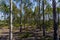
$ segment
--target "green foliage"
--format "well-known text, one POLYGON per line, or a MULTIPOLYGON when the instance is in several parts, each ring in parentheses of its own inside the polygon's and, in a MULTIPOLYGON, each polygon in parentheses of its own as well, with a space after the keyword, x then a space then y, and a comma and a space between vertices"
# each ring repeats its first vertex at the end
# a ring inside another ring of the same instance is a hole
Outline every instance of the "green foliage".
MULTIPOLYGON (((17 7, 13 1, 13 25, 16 27, 20 26, 20 19, 22 20, 21 22, 23 26, 24 24, 27 24, 32 26, 37 24, 37 21, 39 25, 42 25, 42 21, 41 20, 38 21, 38 17, 40 17, 41 18, 42 14, 38 15, 39 12, 39 6, 37 5, 35 7, 34 11, 33 11, 31 6, 33 6, 33 5, 31 5, 32 4, 30 0, 22 0, 22 4, 20 5, 20 10, 17 7), (21 8, 22 5, 24 6, 21 8), (19 17, 22 16, 22 18, 19 17), (30 3, 31 3, 31 4, 30 3), (24 5, 23 4, 24 4, 24 5), (23 9, 23 10, 22 9, 23 9), (41 21, 41 22, 40 21, 41 21)), ((52 15, 52 11, 53 9, 51 8, 51 5, 48 3, 47 0, 44 0, 44 3, 46 5, 46 9, 44 10, 45 11, 45 13, 48 13, 49 15, 52 15)), ((1 4, 1 8, 0 9, 4 11, 4 13, 9 13, 10 11, 9 7, 11 7, 4 2, 1 4)), ((47 21, 47 23, 45 22, 46 25, 47 27, 46 28, 49 28, 50 26, 52 27, 53 23, 50 20, 47 21), (50 21, 48 22, 48 21, 50 21), (49 22, 51 22, 49 23, 49 22)), ((21 0, 13 0, 16 1, 16 3, 21 2, 21 0)), ((35 0, 36 3, 38 3, 39 0, 35 0)), ((57 11, 60 10, 60 8, 57 8, 57 11)), ((8 23, 9 21, 8 19, 7 22, 4 23, 8 23)), ((42 11, 41 9, 40 11, 42 11)), ((41 3, 41 0, 40 3, 41 3)), ((9 18, 6 18, 9 19, 9 18)), ((6 25, 8 25, 6 24, 6 25)), ((42 6, 42 5, 41 5, 42 6)), ((41 13, 41 12, 40 12, 41 13)), ((44 15, 45 15, 45 14, 44 15)))
POLYGON ((22 38, 27 38, 32 36, 33 35, 28 32, 27 32, 23 34, 19 34, 19 37, 22 38))
POLYGON ((60 2, 60 0, 57 1, 60 2))

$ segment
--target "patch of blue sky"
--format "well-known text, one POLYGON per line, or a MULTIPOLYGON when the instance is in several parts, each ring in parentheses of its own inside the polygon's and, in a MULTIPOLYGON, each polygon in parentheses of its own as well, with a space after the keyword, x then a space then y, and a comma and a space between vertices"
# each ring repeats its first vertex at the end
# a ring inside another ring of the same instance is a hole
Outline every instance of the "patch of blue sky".
POLYGON ((0 20, 4 20, 3 14, 4 13, 0 12, 0 20))
POLYGON ((4 0, 8 6, 10 4, 9 1, 10 0, 4 0))

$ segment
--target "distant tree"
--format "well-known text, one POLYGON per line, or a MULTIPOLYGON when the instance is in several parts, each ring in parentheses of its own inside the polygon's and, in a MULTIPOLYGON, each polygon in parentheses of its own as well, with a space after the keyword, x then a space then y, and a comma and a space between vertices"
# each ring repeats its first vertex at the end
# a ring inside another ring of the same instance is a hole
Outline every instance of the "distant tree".
POLYGON ((60 21, 59 20, 59 19, 60 7, 60 0, 58 0, 57 5, 58 3, 58 5, 56 9, 57 9, 58 17, 58 26, 60 21))
POLYGON ((20 5, 20 32, 22 32, 22 21, 21 23, 22 19, 22 0, 19 2, 21 2, 20 5))

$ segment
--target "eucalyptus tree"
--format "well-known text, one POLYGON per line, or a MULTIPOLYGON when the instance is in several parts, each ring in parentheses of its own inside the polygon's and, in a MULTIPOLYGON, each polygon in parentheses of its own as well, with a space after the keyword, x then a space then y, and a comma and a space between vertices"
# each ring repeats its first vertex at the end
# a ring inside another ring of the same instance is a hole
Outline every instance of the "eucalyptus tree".
POLYGON ((38 15, 38 22, 37 25, 38 23, 38 28, 40 28, 40 16, 41 18, 40 11, 40 1, 42 0, 38 0, 39 2, 39 3, 38 7, 39 5, 38 9, 39 7, 38 15))
POLYGON ((53 16, 54 26, 53 24, 54 32, 54 40, 58 40, 57 34, 58 26, 57 22, 56 11, 56 1, 54 0, 52 0, 53 10, 53 16))
POLYGON ((13 40, 13 32, 12 31, 13 27, 12 20, 13 22, 12 14, 12 10, 13 12, 12 7, 12 0, 8 0, 10 1, 10 11, 9 18, 10 18, 9 22, 10 26, 9 24, 10 27, 9 32, 9 40, 13 40))
POLYGON ((42 26, 43 30, 43 37, 45 37, 45 29, 44 18, 45 20, 44 13, 44 0, 42 0, 42 7, 43 19, 43 28, 42 26))
POLYGON ((22 32, 22 21, 21 23, 22 19, 22 0, 20 0, 21 4, 20 2, 20 32, 22 32))
MULTIPOLYGON (((58 31, 59 33, 59 27, 60 23, 59 19, 60 20, 59 16, 60 18, 59 14, 60 16, 60 0, 58 0, 56 4, 57 4, 56 11, 57 9, 57 14, 58 24, 57 22, 58 26, 58 31)), ((58 38, 59 38, 59 34, 58 33, 58 38)), ((60 39, 59 39, 59 40, 60 40, 60 39)))
POLYGON ((45 20, 46 22, 45 17, 46 15, 44 14, 48 13, 47 10, 49 11, 49 8, 46 7, 49 6, 50 8, 49 2, 48 4, 47 0, 42 0, 42 9, 43 21, 42 25, 44 26, 42 26, 43 30, 43 37, 45 37, 45 36, 46 31, 45 33, 46 29, 45 20))
POLYGON ((58 26, 59 24, 59 19, 60 7, 60 0, 58 0, 57 4, 58 4, 57 8, 58 18, 58 26))

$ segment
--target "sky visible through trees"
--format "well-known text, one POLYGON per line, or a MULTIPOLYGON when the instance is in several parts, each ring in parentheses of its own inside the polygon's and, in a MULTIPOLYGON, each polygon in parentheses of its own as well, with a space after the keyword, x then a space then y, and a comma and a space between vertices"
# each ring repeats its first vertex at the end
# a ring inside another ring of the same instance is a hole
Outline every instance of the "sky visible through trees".
MULTIPOLYGON (((37 6, 37 3, 36 2, 33 2, 33 0, 30 0, 34 5, 33 5, 34 6, 32 9, 34 12, 35 6, 37 6)), ((0 20, 4 20, 4 15, 3 15, 3 12, 0 12, 0 20)), ((20 5, 20 2, 17 3, 16 1, 13 1, 14 3, 17 6, 18 9, 20 9, 20 6, 19 5, 20 5)), ((51 5, 52 5, 52 2, 50 0, 47 0, 48 3, 51 5)), ((9 0, 7 0, 5 2, 7 5, 9 5, 9 0)), ((47 17, 48 15, 45 16, 45 19, 47 19, 48 20, 48 17, 47 17), (47 18, 46 18, 47 17, 47 18)), ((56 0, 56 3, 58 0, 56 0)), ((40 18, 43 19, 43 17, 40 18)), ((60 14, 59 15, 60 16, 60 14)), ((1 1, 1 0, 0 0, 1 1)), ((2 1, 3 1, 3 0, 2 1)), ((57 5, 58 6, 58 5, 57 5)))

